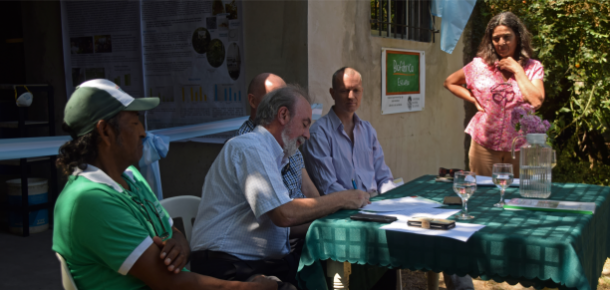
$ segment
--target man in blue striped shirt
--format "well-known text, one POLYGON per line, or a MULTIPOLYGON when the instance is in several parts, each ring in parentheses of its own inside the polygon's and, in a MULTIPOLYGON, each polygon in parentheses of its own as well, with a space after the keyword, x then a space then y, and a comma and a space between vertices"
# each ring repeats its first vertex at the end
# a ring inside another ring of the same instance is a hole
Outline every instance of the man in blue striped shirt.
POLYGON ((326 116, 319 119, 311 128, 311 138, 303 145, 306 167, 320 193, 324 195, 343 190, 356 188, 372 193, 378 192, 383 193, 394 188, 392 172, 384 161, 384 155, 375 130, 368 121, 361 120, 355 112, 360 106, 362 98, 362 79, 360 73, 351 68, 342 68, 333 75, 332 87, 330 92, 335 104, 326 116))

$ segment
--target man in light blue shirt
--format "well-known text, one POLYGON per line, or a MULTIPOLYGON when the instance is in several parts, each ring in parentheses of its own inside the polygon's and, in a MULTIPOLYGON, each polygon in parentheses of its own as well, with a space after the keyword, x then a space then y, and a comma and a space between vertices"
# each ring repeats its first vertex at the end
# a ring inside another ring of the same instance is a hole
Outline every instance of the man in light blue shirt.
POLYGON ((254 274, 277 276, 284 281, 293 282, 299 259, 295 252, 289 253, 289 241, 290 227, 304 224, 341 209, 357 209, 369 203, 367 193, 360 190, 349 190, 323 197, 291 199, 282 179, 281 170, 303 142, 308 138, 312 112, 306 92, 290 85, 270 93, 264 97, 257 110, 257 126, 253 132, 232 138, 225 145, 212 165, 205 179, 201 201, 193 228, 191 266, 192 271, 227 280, 242 280, 254 274))
POLYGON ((326 194, 354 188, 353 180, 357 188, 372 193, 384 193, 394 187, 392 174, 385 162, 382 148, 378 141, 376 132, 369 122, 360 119, 355 112, 359 108, 362 98, 362 79, 360 73, 351 68, 342 68, 333 75, 333 86, 329 91, 335 103, 327 115, 319 119, 311 128, 311 138, 304 144, 303 151, 306 169, 321 194, 326 194))

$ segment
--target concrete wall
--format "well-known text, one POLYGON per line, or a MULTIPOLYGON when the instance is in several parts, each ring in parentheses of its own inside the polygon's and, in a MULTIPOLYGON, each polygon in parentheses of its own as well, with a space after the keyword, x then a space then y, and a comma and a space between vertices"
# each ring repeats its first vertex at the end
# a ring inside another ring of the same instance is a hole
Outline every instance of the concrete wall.
MULTIPOLYGON (((307 1, 243 1, 244 25, 244 38, 246 73, 247 83, 256 75, 263 72, 272 72, 281 76, 289 83, 296 83, 307 87, 308 81, 307 12, 307 1)), ((205 176, 211 165, 222 148, 221 144, 206 144, 190 142, 175 142, 170 145, 170 150, 167 157, 160 162, 160 166, 164 196, 168 197, 178 195, 200 195, 205 176)))
POLYGON ((169 197, 181 195, 190 195, 201 196, 201 191, 204 179, 211 165, 222 148, 222 144, 208 144, 192 142, 172 142, 167 157, 160 160, 160 169, 162 180, 162 184, 164 197, 169 197))
POLYGON ((243 1, 244 23, 246 75, 248 82, 255 76, 264 72, 273 72, 284 78, 286 82, 298 83, 303 86, 307 86, 307 65, 308 61, 307 38, 307 1, 243 1))
MULTIPOLYGON (((309 1, 308 6, 308 32, 309 88, 316 101, 324 104, 324 115, 334 103, 328 91, 331 85, 331 77, 334 71, 343 66, 350 66, 361 72, 363 78, 364 94, 361 106, 357 112, 360 117, 371 122, 377 131, 379 140, 384 150, 386 162, 391 169, 395 178, 402 177, 407 181, 425 174, 437 174, 439 167, 464 168, 464 128, 463 124, 464 116, 463 102, 448 92, 443 86, 444 79, 449 75, 463 66, 462 59, 463 44, 460 42, 451 55, 440 50, 439 35, 436 35, 436 43, 427 43, 378 37, 371 36, 369 23, 370 13, 370 1, 309 1), (381 115, 381 47, 418 50, 426 51, 426 107, 420 112, 381 115)), ((437 17, 435 27, 440 28, 441 19, 437 17)))

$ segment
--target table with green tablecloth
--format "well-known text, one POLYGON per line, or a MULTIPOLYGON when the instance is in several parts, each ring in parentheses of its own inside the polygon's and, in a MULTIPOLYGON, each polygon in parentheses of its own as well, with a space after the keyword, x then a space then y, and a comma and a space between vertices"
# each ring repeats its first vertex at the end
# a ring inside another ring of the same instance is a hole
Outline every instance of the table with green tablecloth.
MULTIPOLYGON (((608 229, 610 218, 610 187, 583 184, 553 183, 551 200, 595 202, 597 207, 594 215, 524 210, 506 210, 492 206, 499 200, 499 190, 494 187, 479 187, 468 203, 469 213, 477 218, 469 222, 486 225, 466 242, 443 237, 427 236, 403 232, 387 231, 379 229, 383 224, 371 222, 355 221, 349 219, 357 210, 343 210, 313 222, 307 234, 297 276, 302 289, 327 289, 320 261, 330 259, 341 262, 348 261, 353 264, 365 264, 393 268, 439 272, 476 277, 514 284, 518 282, 526 286, 587 290, 595 290, 610 248, 610 233, 608 229)), ((434 176, 423 176, 372 200, 376 200, 409 196, 419 196, 442 202, 445 196, 454 196, 451 183, 436 182, 434 176)), ((508 188, 505 195, 507 199, 520 197, 518 188, 508 188)))

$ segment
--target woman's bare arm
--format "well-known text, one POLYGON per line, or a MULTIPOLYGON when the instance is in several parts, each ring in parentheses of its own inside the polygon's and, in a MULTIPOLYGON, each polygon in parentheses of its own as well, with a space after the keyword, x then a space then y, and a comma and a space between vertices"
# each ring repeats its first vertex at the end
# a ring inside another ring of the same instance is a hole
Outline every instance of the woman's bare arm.
POLYGON ((446 79, 444 83, 444 87, 446 88, 455 95, 460 98, 469 102, 473 103, 476 107, 478 111, 485 112, 485 110, 479 103, 476 98, 472 95, 471 91, 461 86, 466 83, 465 75, 463 69, 460 69, 452 74, 446 79))

